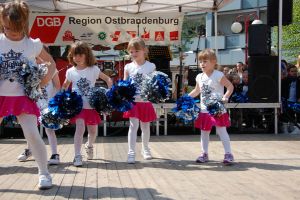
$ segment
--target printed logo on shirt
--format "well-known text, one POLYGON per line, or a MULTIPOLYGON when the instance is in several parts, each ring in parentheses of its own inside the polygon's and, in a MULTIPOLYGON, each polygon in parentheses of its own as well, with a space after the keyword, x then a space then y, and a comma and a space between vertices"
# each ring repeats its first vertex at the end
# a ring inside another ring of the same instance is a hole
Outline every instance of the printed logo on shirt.
POLYGON ((65 18, 65 16, 36 16, 36 17, 30 32, 30 37, 35 38, 40 38, 40 40, 44 43, 54 43, 59 32, 61 28, 65 18))

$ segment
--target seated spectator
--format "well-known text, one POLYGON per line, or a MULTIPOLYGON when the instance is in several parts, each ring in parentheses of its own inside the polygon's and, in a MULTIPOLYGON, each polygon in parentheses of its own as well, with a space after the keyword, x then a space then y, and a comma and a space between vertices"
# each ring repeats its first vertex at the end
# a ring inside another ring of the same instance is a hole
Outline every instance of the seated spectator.
MULTIPOLYGON (((287 72, 287 77, 282 80, 281 93, 283 99, 283 103, 286 102, 295 102, 300 103, 300 80, 298 76, 297 78, 297 67, 294 65, 288 65, 287 72)), ((285 107, 281 116, 280 115, 280 120, 285 123, 290 122, 291 122, 295 124, 300 121, 300 114, 295 112, 295 111, 287 107, 285 107)), ((300 132, 296 125, 294 128, 295 132, 300 132)))

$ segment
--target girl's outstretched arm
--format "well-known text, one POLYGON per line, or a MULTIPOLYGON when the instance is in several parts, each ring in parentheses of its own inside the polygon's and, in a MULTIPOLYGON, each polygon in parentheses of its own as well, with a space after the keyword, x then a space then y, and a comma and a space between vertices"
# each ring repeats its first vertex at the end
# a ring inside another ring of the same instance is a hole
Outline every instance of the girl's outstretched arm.
POLYGON ((62 89, 65 90, 68 88, 71 82, 66 79, 65 80, 62 86, 62 89))
POLYGON ((198 83, 196 83, 196 85, 194 89, 189 93, 189 97, 190 96, 194 98, 198 95, 200 94, 200 87, 198 83))
POLYGON ((43 48, 42 49, 42 50, 38 57, 44 61, 46 63, 50 63, 46 66, 48 67, 48 71, 46 75, 41 81, 40 86, 43 87, 51 80, 56 70, 56 64, 51 55, 43 48))
POLYGON ((111 88, 113 83, 111 78, 102 72, 100 72, 99 77, 100 78, 105 81, 109 89, 110 88, 111 88))
POLYGON ((231 82, 224 76, 221 78, 220 84, 227 88, 225 95, 224 93, 223 98, 222 100, 226 102, 228 102, 228 100, 232 93, 234 89, 234 88, 231 82))
POLYGON ((60 78, 59 80, 59 76, 58 73, 59 75, 58 71, 56 71, 54 76, 52 80, 54 87, 56 91, 59 91, 61 87, 60 78))

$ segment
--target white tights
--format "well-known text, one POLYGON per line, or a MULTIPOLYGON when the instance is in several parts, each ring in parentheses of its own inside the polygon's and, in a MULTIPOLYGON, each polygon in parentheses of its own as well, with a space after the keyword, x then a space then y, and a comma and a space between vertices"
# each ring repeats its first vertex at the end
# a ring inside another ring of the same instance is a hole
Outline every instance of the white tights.
MULTIPOLYGON (((230 138, 226 129, 226 127, 220 127, 216 126, 216 131, 219 136, 224 148, 225 153, 231 153, 230 138)), ((204 153, 208 153, 209 139, 210 131, 207 131, 201 130, 201 142, 202 152, 204 153)))
MULTIPOLYGON (((129 146, 128 154, 133 155, 135 155, 135 149, 137 136, 137 132, 139 127, 139 119, 135 118, 130 118, 130 124, 128 134, 128 148, 129 146)), ((141 137, 142 139, 142 149, 145 150, 149 150, 149 146, 148 146, 150 138, 150 122, 140 122, 140 125, 142 133, 141 137)))
POLYGON ((45 131, 47 135, 49 144, 50 145, 52 154, 57 154, 57 140, 56 135, 54 130, 52 129, 45 128, 45 131))
MULTIPOLYGON (((77 155, 81 155, 81 148, 83 140, 83 136, 85 131, 85 124, 83 119, 77 119, 76 122, 76 129, 74 137, 74 142, 75 156, 77 155)), ((87 143, 88 147, 93 147, 93 145, 96 139, 97 133, 97 125, 87 125, 88 135, 88 141, 87 143)))
POLYGON ((40 136, 39 131, 37 127, 37 117, 34 115, 24 114, 20 114, 22 115, 17 116, 18 121, 22 128, 22 130, 27 141, 30 147, 34 157, 37 163, 40 176, 41 175, 47 175, 49 174, 47 164, 47 155, 46 148, 45 144, 40 136))

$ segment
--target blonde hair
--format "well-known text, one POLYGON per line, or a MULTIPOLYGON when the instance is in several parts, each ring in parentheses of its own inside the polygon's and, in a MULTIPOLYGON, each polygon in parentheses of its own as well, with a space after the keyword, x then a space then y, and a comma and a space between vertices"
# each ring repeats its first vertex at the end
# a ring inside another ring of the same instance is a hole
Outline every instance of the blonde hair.
POLYGON ((144 50, 145 52, 145 57, 147 57, 148 52, 148 48, 147 48, 145 43, 144 40, 138 37, 134 38, 132 38, 129 42, 128 44, 127 51, 130 51, 131 48, 133 48, 137 50, 144 50))
POLYGON ((212 49, 205 49, 199 53, 198 58, 200 60, 213 60, 217 62, 217 57, 215 53, 212 49))
POLYGON ((96 64, 96 60, 91 49, 86 42, 79 41, 72 44, 69 50, 68 57, 69 62, 75 66, 78 65, 74 62, 73 57, 76 55, 80 55, 84 54, 86 57, 85 64, 90 67, 96 64))
POLYGON ((217 57, 215 53, 212 49, 205 49, 199 53, 198 58, 199 61, 204 60, 206 60, 215 61, 216 63, 214 68, 217 69, 219 65, 217 63, 217 57))
POLYGON ((26 2, 18 0, 15 0, 15 1, 7 3, 1 5, 0 12, 0 20, 2 32, 4 28, 3 25, 3 20, 7 19, 9 24, 8 24, 10 29, 15 32, 21 33, 21 32, 25 33, 23 34, 28 37, 29 33, 29 7, 26 2))

